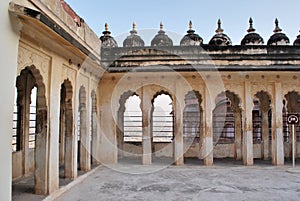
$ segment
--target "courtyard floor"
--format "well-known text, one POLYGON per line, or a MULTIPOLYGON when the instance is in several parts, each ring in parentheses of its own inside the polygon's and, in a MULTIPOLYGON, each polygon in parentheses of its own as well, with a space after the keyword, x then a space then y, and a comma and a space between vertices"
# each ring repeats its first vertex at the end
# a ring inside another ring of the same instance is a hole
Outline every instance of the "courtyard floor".
POLYGON ((157 162, 150 166, 145 166, 139 165, 139 161, 123 160, 118 165, 108 166, 102 166, 97 168, 87 177, 82 180, 59 196, 55 198, 48 197, 46 200, 65 201, 98 201, 103 200, 107 201, 126 200, 130 201, 135 200, 139 201, 166 200, 170 201, 193 200, 273 200, 300 200, 300 178, 299 169, 292 170, 290 162, 282 167, 271 166, 271 161, 255 161, 255 165, 250 167, 242 166, 240 162, 224 160, 215 160, 214 166, 210 167, 203 166, 196 160, 186 161, 184 166, 178 166, 168 165, 168 160, 162 160, 157 162))

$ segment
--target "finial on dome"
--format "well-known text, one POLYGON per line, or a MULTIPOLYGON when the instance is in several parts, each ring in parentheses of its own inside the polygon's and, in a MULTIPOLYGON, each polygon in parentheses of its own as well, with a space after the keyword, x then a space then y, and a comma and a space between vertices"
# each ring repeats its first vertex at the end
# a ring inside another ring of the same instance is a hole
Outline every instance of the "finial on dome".
POLYGON ((109 35, 112 33, 109 31, 109 27, 108 23, 105 23, 105 31, 101 32, 105 35, 109 35))
POLYGON ((136 22, 133 22, 133 31, 136 31, 136 22))
POLYGON ((192 30, 192 25, 193 27, 191 19, 189 22, 189 29, 192 30))
POLYGON ((248 33, 256 31, 255 30, 253 27, 253 21, 252 17, 250 17, 249 22, 249 29, 247 31, 248 33))
POLYGON ((108 23, 105 23, 105 31, 108 31, 109 30, 109 26, 108 23))
POLYGON ((132 34, 137 34, 136 27, 136 22, 133 22, 133 27, 131 31, 129 32, 132 34))
POLYGON ((137 35, 136 26, 136 22, 133 22, 132 26, 132 30, 130 31, 130 35, 126 37, 126 38, 123 42, 123 47, 142 47, 144 46, 144 42, 141 37, 137 35))
POLYGON ((216 31, 214 32, 218 33, 218 34, 223 32, 224 31, 221 27, 221 21, 219 18, 218 20, 217 24, 218 22, 218 27, 216 31))
POLYGON ((160 22, 160 31, 159 29, 157 36, 156 34, 154 38, 153 38, 151 42, 151 46, 173 46, 173 41, 166 35, 164 30, 163 29, 163 24, 164 23, 160 22))
POLYGON ((267 43, 267 45, 288 45, 289 43, 289 39, 285 34, 281 32, 283 30, 279 28, 279 23, 277 17, 275 20, 275 29, 273 30, 274 34, 270 37, 267 43))
POLYGON ((164 23, 160 22, 160 30, 163 30, 163 24, 164 23))
POLYGON ((101 32, 103 33, 103 36, 100 37, 100 39, 102 42, 101 48, 110 48, 119 46, 117 44, 117 43, 111 35, 110 36, 111 32, 109 31, 109 27, 108 23, 105 23, 105 31, 101 32))
POLYGON ((275 29, 272 31, 275 33, 281 32, 283 30, 279 28, 279 22, 277 18, 275 20, 275 29))

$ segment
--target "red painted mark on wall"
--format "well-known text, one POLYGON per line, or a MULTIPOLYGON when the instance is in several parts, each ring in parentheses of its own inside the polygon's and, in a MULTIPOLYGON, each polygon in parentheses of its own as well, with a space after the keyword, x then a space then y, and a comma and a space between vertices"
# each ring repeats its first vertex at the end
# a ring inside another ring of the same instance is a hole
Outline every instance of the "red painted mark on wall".
POLYGON ((64 0, 60 0, 60 2, 63 8, 69 15, 74 21, 77 25, 79 27, 81 27, 82 20, 75 12, 64 0))

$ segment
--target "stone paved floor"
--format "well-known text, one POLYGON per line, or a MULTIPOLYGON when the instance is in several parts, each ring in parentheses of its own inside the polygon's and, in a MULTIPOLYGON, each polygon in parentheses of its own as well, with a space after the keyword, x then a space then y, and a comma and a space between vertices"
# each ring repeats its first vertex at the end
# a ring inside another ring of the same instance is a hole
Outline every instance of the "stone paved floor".
MULTIPOLYGON (((13 180, 12 191, 12 201, 40 201, 47 197, 46 196, 34 194, 34 179, 33 175, 30 175, 30 176, 23 178, 18 179, 14 181, 13 180)), ((70 179, 63 178, 63 172, 61 168, 60 170, 60 176, 59 183, 60 187, 65 186, 71 182, 73 181, 70 179)), ((81 171, 77 171, 79 176, 84 174, 85 173, 81 171)))
POLYGON ((238 162, 218 160, 213 167, 207 167, 197 164, 197 162, 187 161, 185 165, 180 167, 167 165, 162 162, 149 166, 142 166, 135 162, 131 163, 125 161, 117 165, 107 167, 103 166, 99 168, 87 178, 57 198, 56 201, 99 201, 103 200, 108 201, 126 200, 130 201, 135 200, 139 201, 166 200, 174 201, 189 200, 270 200, 274 201, 279 200, 300 200, 300 175, 287 172, 291 167, 289 164, 282 167, 277 167, 271 166, 269 161, 255 161, 256 165, 249 167, 241 166, 238 162))

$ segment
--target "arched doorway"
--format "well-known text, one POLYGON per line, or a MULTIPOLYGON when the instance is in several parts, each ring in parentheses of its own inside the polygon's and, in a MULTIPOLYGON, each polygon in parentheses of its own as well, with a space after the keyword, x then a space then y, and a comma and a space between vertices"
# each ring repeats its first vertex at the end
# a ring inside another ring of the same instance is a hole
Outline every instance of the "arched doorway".
POLYGON ((77 172, 75 168, 75 162, 77 162, 75 152, 75 140, 73 125, 74 120, 73 119, 73 108, 72 104, 73 96, 73 90, 71 82, 67 78, 61 86, 60 112, 60 122, 59 145, 59 151, 60 169, 61 169, 60 173, 60 177, 72 179, 76 176, 77 172))
POLYGON ((34 173, 34 190, 36 194, 46 195, 48 192, 48 137, 48 131, 47 127, 48 123, 47 108, 45 93, 45 86, 43 82, 43 79, 38 69, 37 69, 32 65, 22 70, 16 81, 17 95, 14 126, 13 142, 14 146, 13 158, 13 174, 18 168, 19 175, 16 176, 27 176, 34 173), (14 165, 15 161, 21 161, 20 165, 14 165))
POLYGON ((120 106, 118 113, 117 133, 118 149, 118 161, 122 160, 122 162, 126 161, 128 163, 140 163, 142 156, 142 112, 140 107, 141 101, 138 95, 134 92, 128 91, 122 95, 119 102, 120 106))
POLYGON ((187 158, 191 158, 200 157, 201 153, 200 154, 203 137, 203 111, 201 106, 202 98, 199 92, 195 91, 191 91, 186 94, 185 99, 185 107, 183 113, 183 133, 184 153, 184 157, 187 158))
POLYGON ((153 96, 152 102, 152 113, 151 122, 152 144, 153 162, 157 161, 160 162, 161 160, 166 161, 165 159, 174 160, 174 149, 173 145, 174 141, 174 120, 173 101, 170 94, 166 92, 162 91, 153 96))
POLYGON ((255 99, 253 100, 254 106, 252 112, 253 137, 253 148, 254 158, 260 158, 266 160, 270 159, 271 155, 272 147, 271 145, 272 141, 272 121, 271 123, 272 118, 271 101, 270 97, 267 92, 261 91, 255 94, 255 99))
POLYGON ((239 105, 240 101, 237 95, 230 91, 226 91, 219 94, 215 100, 216 106, 213 112, 213 130, 214 152, 214 158, 234 158, 238 160, 242 160, 242 150, 241 152, 242 146, 242 125, 241 110, 239 105))

